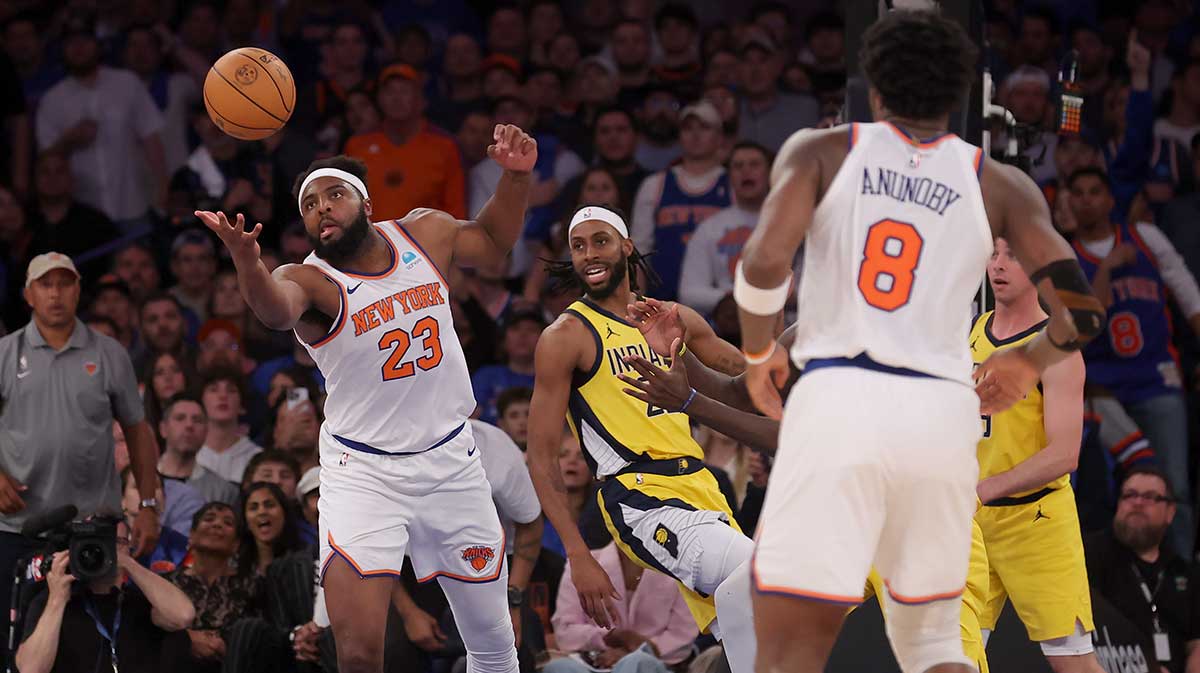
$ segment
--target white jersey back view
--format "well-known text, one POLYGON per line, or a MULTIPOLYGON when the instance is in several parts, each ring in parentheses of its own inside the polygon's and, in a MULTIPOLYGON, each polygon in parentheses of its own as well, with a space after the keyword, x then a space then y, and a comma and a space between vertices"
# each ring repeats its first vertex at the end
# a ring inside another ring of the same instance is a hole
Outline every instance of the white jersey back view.
MULTIPOLYGON (((753 569, 757 590, 843 604, 861 602, 863 581, 873 566, 885 580, 889 635, 929 628, 956 634, 970 547, 978 467, 974 451, 981 434, 979 399, 970 384, 972 363, 968 343, 971 303, 993 248, 979 183, 982 151, 949 134, 919 143, 889 123, 858 124, 826 133, 846 133, 849 153, 817 206, 805 243, 804 275, 800 282, 796 342, 790 354, 803 373, 788 395, 780 431, 779 447, 760 521, 753 569)), ((925 670, 935 663, 966 662, 957 639, 940 658, 918 664, 901 659, 903 670, 925 670)))
POLYGON ((402 454, 426 451, 459 432, 470 431, 464 425, 475 406, 467 363, 453 326, 448 286, 442 275, 398 221, 372 224, 391 247, 392 263, 388 270, 376 276, 337 269, 312 253, 303 262, 322 271, 341 290, 343 306, 328 335, 306 346, 327 382, 324 431, 349 448, 372 453, 402 454))
POLYGON ((805 240, 804 274, 800 281, 796 340, 791 352, 794 363, 802 370, 810 360, 865 355, 879 364, 969 383, 972 363, 966 339, 970 329, 971 305, 994 247, 979 186, 982 150, 950 134, 919 143, 889 122, 850 124, 848 155, 818 205, 805 240))

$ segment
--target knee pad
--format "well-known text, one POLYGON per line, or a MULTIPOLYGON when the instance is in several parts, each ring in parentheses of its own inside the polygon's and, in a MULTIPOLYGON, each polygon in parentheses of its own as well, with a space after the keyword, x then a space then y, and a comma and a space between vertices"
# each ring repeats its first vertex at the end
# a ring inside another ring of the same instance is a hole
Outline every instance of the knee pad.
POLYGON ((886 630, 901 670, 907 673, 922 673, 939 664, 963 664, 974 668, 976 664, 964 654, 959 625, 962 602, 958 599, 939 600, 919 605, 906 605, 895 601, 890 595, 886 595, 886 630))

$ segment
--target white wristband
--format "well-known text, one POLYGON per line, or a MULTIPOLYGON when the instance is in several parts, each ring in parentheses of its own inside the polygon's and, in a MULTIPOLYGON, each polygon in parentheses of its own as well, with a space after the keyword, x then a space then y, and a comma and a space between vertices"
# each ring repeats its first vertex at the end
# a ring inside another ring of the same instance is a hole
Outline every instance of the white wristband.
POLYGON ((744 277, 742 261, 739 260, 736 266, 733 293, 736 302, 739 307, 754 315, 767 316, 774 315, 783 309, 787 299, 790 286, 790 277, 777 287, 768 289, 759 288, 750 284, 744 277))

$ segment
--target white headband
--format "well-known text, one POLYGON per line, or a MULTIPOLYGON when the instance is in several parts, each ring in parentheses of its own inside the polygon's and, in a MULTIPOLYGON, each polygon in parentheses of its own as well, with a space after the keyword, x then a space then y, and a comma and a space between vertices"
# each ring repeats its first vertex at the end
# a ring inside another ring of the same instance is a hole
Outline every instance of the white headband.
POLYGON ((303 200, 305 191, 309 184, 316 179, 322 177, 335 177, 341 179, 355 188, 359 193, 363 200, 367 200, 369 196, 365 185, 359 178, 348 172, 335 168, 322 168, 314 171, 309 174, 302 183, 299 191, 298 202, 298 206, 303 214, 303 200))
POLYGON ((622 238, 630 238, 627 226, 621 217, 615 212, 600 206, 587 206, 576 212, 571 221, 568 231, 568 237, 579 224, 586 221, 596 220, 604 222, 616 229, 622 238))

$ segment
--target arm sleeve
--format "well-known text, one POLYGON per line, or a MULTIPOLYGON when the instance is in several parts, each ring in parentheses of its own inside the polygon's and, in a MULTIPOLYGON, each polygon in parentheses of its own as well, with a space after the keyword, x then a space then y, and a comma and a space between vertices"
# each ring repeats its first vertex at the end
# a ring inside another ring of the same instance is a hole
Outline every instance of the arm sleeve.
POLYGON ((650 175, 644 180, 638 190, 633 209, 632 219, 630 223, 632 239, 639 252, 646 254, 653 252, 655 227, 654 220, 655 209, 662 190, 665 174, 659 172, 650 175))
POLYGON ((570 563, 564 568, 556 602, 556 609, 552 618, 553 629, 558 648, 567 652, 577 652, 589 650, 601 650, 605 648, 603 640, 604 630, 595 624, 588 618, 581 605, 570 574, 570 563))
POLYGON ((123 425, 134 425, 144 420, 144 407, 139 393, 137 380, 132 363, 127 352, 111 339, 95 335, 104 348, 109 372, 109 394, 115 418, 123 425))
POLYGON ((710 315, 713 309, 729 290, 719 287, 713 271, 713 259, 715 244, 713 233, 719 231, 720 213, 699 225, 696 232, 688 241, 681 270, 679 288, 680 301, 705 316, 710 315))
POLYGON ((1200 287, 1182 257, 1162 231, 1152 224, 1146 223, 1137 223, 1137 232, 1155 257, 1162 277, 1185 315, 1189 317, 1200 313, 1200 287))

